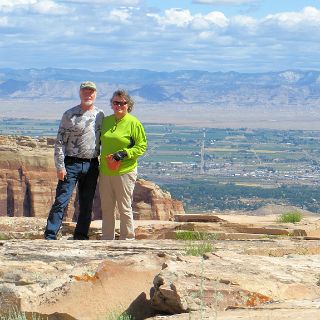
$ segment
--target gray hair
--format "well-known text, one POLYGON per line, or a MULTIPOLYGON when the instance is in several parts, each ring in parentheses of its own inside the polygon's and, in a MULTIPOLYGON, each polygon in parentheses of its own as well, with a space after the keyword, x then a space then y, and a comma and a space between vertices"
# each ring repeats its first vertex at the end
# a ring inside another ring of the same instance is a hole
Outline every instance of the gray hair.
POLYGON ((133 109, 134 104, 134 100, 131 97, 126 90, 120 89, 114 92, 111 99, 110 100, 111 106, 114 97, 118 96, 125 99, 127 103, 128 107, 128 112, 130 113, 133 109))

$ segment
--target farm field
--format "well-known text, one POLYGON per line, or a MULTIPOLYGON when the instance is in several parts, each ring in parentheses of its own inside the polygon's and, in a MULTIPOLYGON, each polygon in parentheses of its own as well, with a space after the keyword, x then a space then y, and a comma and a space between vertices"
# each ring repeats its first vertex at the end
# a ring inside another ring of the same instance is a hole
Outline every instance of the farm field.
MULTIPOLYGON (((315 212, 320 211, 320 198, 318 190, 320 182, 320 131, 312 130, 285 130, 263 129, 233 128, 204 128, 156 123, 144 123, 148 138, 148 149, 145 155, 140 159, 139 168, 139 176, 144 179, 153 181, 165 189, 171 192, 172 196, 183 201, 187 211, 238 210, 253 210, 270 203, 293 205, 315 212)), ((55 136, 59 124, 58 120, 45 120, 8 118, 0 120, 0 134, 24 135, 33 136, 55 136)))

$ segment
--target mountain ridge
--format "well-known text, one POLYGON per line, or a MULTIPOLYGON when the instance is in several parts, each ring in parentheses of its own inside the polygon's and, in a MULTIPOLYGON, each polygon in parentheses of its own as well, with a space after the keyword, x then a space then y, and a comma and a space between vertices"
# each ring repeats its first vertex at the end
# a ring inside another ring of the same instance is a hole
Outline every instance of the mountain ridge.
POLYGON ((15 100, 20 99, 44 99, 56 101, 74 100, 78 98, 79 83, 86 80, 96 81, 99 92, 99 96, 109 98, 113 91, 118 88, 125 88, 132 94, 137 101, 144 103, 195 103, 208 104, 212 106, 239 107, 243 106, 250 107, 272 107, 276 106, 300 108, 311 107, 318 107, 320 100, 320 71, 312 70, 288 70, 277 72, 255 73, 241 73, 233 71, 225 72, 213 72, 197 70, 179 70, 171 72, 160 72, 143 69, 92 71, 77 69, 62 69, 56 68, 34 69, 19 69, 1 68, 0 73, 0 99, 15 100))

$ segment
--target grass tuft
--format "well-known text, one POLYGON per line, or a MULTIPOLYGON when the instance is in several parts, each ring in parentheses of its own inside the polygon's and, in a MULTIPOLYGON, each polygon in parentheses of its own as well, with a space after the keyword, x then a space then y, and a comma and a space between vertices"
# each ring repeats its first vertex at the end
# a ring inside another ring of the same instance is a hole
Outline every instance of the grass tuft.
POLYGON ((191 241, 208 240, 208 241, 212 240, 216 240, 217 237, 216 234, 212 234, 205 232, 194 231, 190 231, 186 230, 187 231, 177 231, 176 234, 176 239, 179 240, 191 241))
POLYGON ((0 240, 9 240, 10 238, 8 235, 1 233, 0 234, 0 240))
POLYGON ((188 245, 185 249, 187 255, 196 256, 202 256, 206 253, 209 253, 215 250, 212 244, 207 242, 202 242, 200 243, 192 243, 188 245))
POLYGON ((111 311, 102 319, 105 320, 134 320, 134 317, 125 312, 123 313, 116 311, 111 311))
POLYGON ((205 232, 191 231, 185 230, 187 231, 178 231, 176 234, 176 239, 181 240, 187 241, 187 245, 185 249, 185 251, 187 255, 196 256, 202 256, 206 253, 208 253, 214 251, 214 246, 213 248, 212 240, 213 240, 217 239, 216 234, 212 234, 205 232))
POLYGON ((292 212, 283 213, 280 217, 279 217, 277 221, 283 223, 293 223, 300 222, 302 218, 302 214, 298 212, 294 211, 292 212))
POLYGON ((42 320, 45 318, 38 316, 40 315, 32 314, 27 316, 27 314, 26 313, 21 311, 14 310, 5 315, 0 316, 0 320, 42 320))

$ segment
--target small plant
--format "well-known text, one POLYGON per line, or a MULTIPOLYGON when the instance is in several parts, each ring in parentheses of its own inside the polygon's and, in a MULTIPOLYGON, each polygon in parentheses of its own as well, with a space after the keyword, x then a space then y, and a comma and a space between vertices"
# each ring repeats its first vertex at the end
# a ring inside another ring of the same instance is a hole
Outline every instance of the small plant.
POLYGON ((300 222, 302 218, 302 217, 301 213, 293 211, 294 212, 290 212, 284 213, 279 217, 277 221, 283 223, 293 223, 300 222))
POLYGON ((21 311, 13 310, 6 315, 4 315, 0 316, 0 320, 43 320, 48 318, 43 318, 38 315, 31 313, 31 315, 27 315, 27 313, 21 311))
POLYGON ((202 256, 206 253, 212 252, 214 249, 212 244, 210 243, 192 243, 188 245, 185 250, 187 255, 196 256, 202 256))
POLYGON ((211 241, 216 239, 216 235, 204 232, 192 231, 180 231, 176 233, 176 238, 179 240, 183 240, 188 242, 188 243, 185 249, 187 255, 196 256, 203 256, 205 253, 212 252, 214 249, 212 244, 211 241))
POLYGON ((176 234, 176 239, 179 240, 191 241, 194 240, 214 240, 216 239, 216 235, 205 232, 193 231, 178 231, 176 234))
POLYGON ((8 235, 1 233, 0 234, 0 240, 9 240, 10 238, 8 235))
POLYGON ((106 320, 134 320, 134 317, 125 312, 112 311, 108 313, 108 315, 104 318, 102 319, 106 320))

